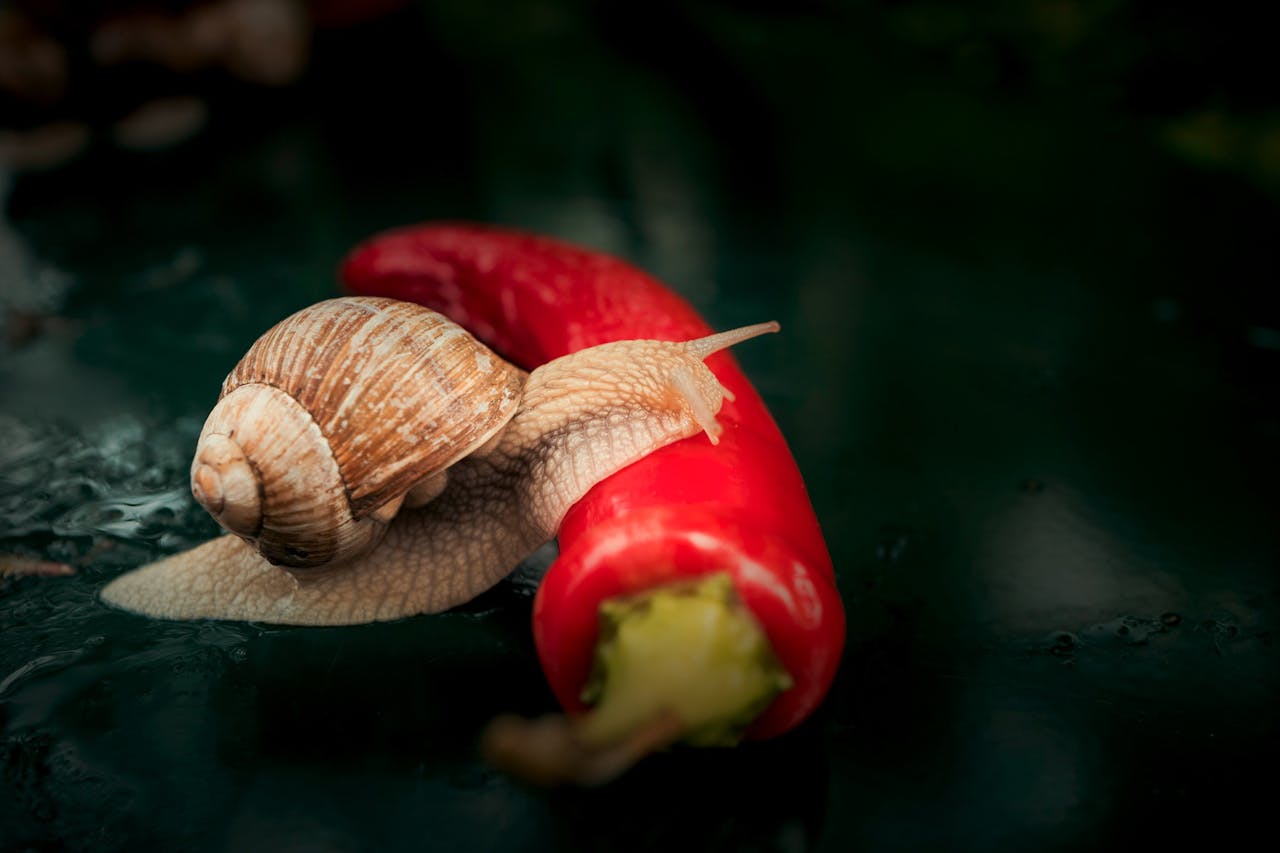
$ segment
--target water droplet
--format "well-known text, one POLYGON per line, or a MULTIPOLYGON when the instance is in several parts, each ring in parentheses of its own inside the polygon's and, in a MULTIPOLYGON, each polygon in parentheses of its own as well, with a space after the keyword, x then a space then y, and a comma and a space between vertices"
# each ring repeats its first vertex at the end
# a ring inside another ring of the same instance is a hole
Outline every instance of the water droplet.
POLYGON ((1080 644, 1079 638, 1075 634, 1065 631, 1062 631, 1051 634, 1048 651, 1055 656, 1068 657, 1073 655, 1080 644))
POLYGON ((1090 627, 1091 635, 1101 644, 1123 644, 1129 646, 1146 645, 1154 634, 1165 633, 1165 627, 1159 620, 1142 618, 1131 616, 1123 616, 1107 622, 1094 625, 1090 627))
POLYGON ((884 563, 895 564, 901 561, 909 544, 909 531, 894 525, 886 525, 880 529, 876 550, 876 559, 884 563))

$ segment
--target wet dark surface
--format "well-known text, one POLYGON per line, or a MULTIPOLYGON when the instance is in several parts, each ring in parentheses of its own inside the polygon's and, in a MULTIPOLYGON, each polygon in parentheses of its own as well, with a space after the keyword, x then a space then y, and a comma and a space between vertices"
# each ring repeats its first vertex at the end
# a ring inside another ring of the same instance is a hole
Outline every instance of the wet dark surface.
POLYGON ((0 848, 465 849, 965 850, 1159 846, 1200 837, 1221 844, 1269 825, 1277 762, 1280 376, 1275 105, 1248 71, 1249 22, 1155 16, 1128 4, 1031 4, 1023 17, 908 3, 767 13, 768 3, 596 14, 571 6, 521 5, 500 24, 460 3, 321 38, 307 82, 288 92, 213 91, 210 129, 165 154, 126 154, 101 145, 59 171, 9 176, 0 275, 8 340, 0 364, 0 552, 72 563, 75 577, 0 580, 0 848), (384 227, 441 216, 527 226, 625 256, 672 283, 720 327, 777 317, 785 330, 738 353, 791 440, 831 546, 851 624, 846 659, 828 704, 810 724, 783 740, 726 751, 673 751, 603 791, 542 793, 520 788, 478 762, 474 737, 495 713, 551 709, 527 632, 534 568, 456 613, 351 629, 284 629, 248 624, 152 622, 102 608, 95 591, 118 573, 215 533, 186 493, 187 460, 222 377, 257 334, 286 313, 335 292, 334 266, 350 244, 384 227))

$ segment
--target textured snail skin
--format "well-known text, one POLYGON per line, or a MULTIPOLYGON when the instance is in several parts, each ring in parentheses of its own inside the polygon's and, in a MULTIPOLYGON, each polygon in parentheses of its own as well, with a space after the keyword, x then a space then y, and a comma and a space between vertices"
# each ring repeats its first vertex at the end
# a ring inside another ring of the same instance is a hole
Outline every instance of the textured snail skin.
POLYGON ((778 327, 767 323, 690 342, 622 341, 583 350, 548 363, 529 374, 518 411, 497 438, 449 469, 445 491, 421 508, 403 510, 389 525, 381 544, 365 555, 323 571, 293 573, 271 564, 241 538, 228 535, 122 576, 103 589, 102 598, 110 605, 156 617, 176 619, 214 618, 308 625, 354 624, 442 611, 466 602, 503 578, 522 558, 553 537, 567 510, 600 480, 657 449, 705 430, 714 443, 722 427, 713 419, 727 393, 701 360, 718 349, 778 327))

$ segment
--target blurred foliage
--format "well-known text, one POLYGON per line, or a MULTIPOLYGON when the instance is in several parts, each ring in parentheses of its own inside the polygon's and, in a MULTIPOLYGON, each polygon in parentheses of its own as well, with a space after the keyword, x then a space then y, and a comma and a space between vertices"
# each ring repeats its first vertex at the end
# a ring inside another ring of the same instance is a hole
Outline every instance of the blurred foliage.
MULTIPOLYGON (((536 65, 543 56, 560 65, 572 65, 578 56, 614 52, 661 69, 690 94, 711 112, 722 111, 712 101, 742 102, 742 87, 815 90, 831 97, 830 111, 807 118, 822 125, 842 126, 856 114, 861 99, 896 92, 911 79, 958 97, 979 97, 1006 108, 1026 105, 1121 116, 1149 123, 1157 133, 1165 122, 1178 122, 1180 140, 1198 132, 1184 125, 1207 109, 1240 134, 1259 122, 1273 127, 1278 104, 1270 66, 1274 45, 1265 6, 1241 0, 1214 4, 1112 0, 982 0, 961 4, 924 0, 803 0, 799 2, 654 2, 641 5, 576 2, 421 2, 432 26, 455 55, 500 69, 536 65)), ((1272 180, 1276 168, 1269 158, 1260 163, 1248 152, 1219 152, 1215 159, 1272 180)), ((937 115, 930 136, 947 136, 947 115, 937 115)))

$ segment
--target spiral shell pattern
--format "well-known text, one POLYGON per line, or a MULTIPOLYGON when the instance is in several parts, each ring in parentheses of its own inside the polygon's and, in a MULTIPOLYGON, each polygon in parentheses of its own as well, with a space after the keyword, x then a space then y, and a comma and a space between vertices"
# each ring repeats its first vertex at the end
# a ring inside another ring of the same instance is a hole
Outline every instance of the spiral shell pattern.
POLYGON ((324 565, 349 559, 372 545, 408 490, 467 455, 496 435, 516 413, 524 375, 441 315, 417 305, 389 299, 354 297, 321 302, 280 321, 254 344, 224 382, 220 399, 206 424, 192 469, 192 492, 227 529, 255 542, 271 561, 297 567, 324 565))

